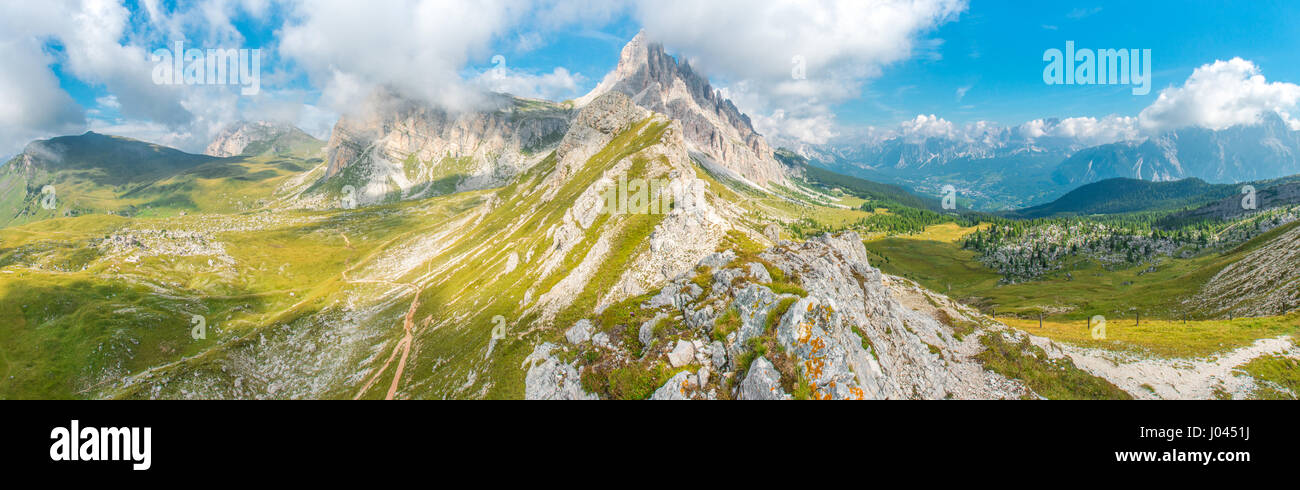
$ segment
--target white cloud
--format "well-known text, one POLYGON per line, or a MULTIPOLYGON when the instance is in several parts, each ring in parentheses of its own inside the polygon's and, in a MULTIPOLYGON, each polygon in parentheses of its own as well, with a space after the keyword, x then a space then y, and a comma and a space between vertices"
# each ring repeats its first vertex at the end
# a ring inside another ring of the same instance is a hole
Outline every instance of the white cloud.
POLYGON ((116 96, 111 94, 105 96, 96 98, 96 103, 100 106, 111 109, 119 109, 121 105, 116 96))
POLYGON ((789 143, 800 142, 812 144, 824 144, 839 135, 833 114, 828 112, 809 114, 802 117, 795 117, 788 115, 783 109, 777 109, 770 115, 759 114, 751 117, 752 123, 760 133, 776 135, 771 142, 778 145, 789 143))
POLYGON ((0 38, 0 57, 5 63, 4 69, 0 71, 0 92, 5 100, 0 105, 0 155, 16 154, 30 140, 59 134, 79 131, 85 127, 85 111, 62 90, 49 65, 54 60, 40 50, 33 40, 13 40, 0 38))
POLYGON ((1141 138, 1136 118, 1116 115, 1109 115, 1099 119, 1091 117, 1073 117, 1051 122, 1040 119, 1029 121, 1017 127, 1023 136, 1033 139, 1048 137, 1066 138, 1082 146, 1092 146, 1141 138))
POLYGON ((490 57, 490 44, 496 34, 504 31, 525 8, 524 2, 512 0, 488 0, 473 3, 430 0, 410 0, 375 2, 358 2, 350 0, 308 0, 296 5, 293 22, 283 28, 280 49, 283 54, 297 61, 314 81, 323 85, 323 98, 331 104, 330 108, 341 112, 358 104, 375 87, 388 86, 403 94, 452 109, 473 107, 483 100, 479 89, 470 86, 460 77, 460 72, 470 59, 490 57))
POLYGON ((221 127, 241 118, 242 107, 232 93, 238 87, 194 85, 156 85, 152 78, 154 62, 149 59, 152 50, 169 46, 173 40, 184 40, 187 47, 212 48, 240 48, 243 40, 229 19, 241 12, 260 19, 271 8, 269 0, 206 0, 169 7, 156 0, 142 1, 142 12, 134 15, 118 0, 52 0, 38 2, 14 2, 0 19, 0 59, 6 60, 6 69, 0 72, 0 91, 9 101, 6 109, 0 109, 0 153, 15 150, 28 140, 82 131, 86 127, 179 147, 191 151, 200 151, 221 127), (66 75, 107 93, 95 99, 96 108, 87 113, 62 90, 49 65, 57 61, 66 75), (59 46, 56 60, 44 51, 46 42, 59 46), (101 109, 111 109, 115 115, 109 120, 101 109), (30 117, 15 116, 28 112, 30 117))
POLYGON ((1101 12, 1104 8, 1100 7, 1093 7, 1091 8, 1076 8, 1067 13, 1068 18, 1076 20, 1086 18, 1101 12))
POLYGON ((1250 125, 1258 123, 1265 112, 1276 112, 1294 129, 1300 130, 1300 122, 1291 115, 1300 103, 1300 85, 1281 82, 1267 82, 1258 67, 1248 60, 1234 58, 1227 61, 1218 61, 1198 67, 1182 86, 1168 88, 1161 91, 1156 101, 1142 111, 1138 118, 1141 129, 1153 134, 1190 126, 1195 126, 1216 130, 1236 125, 1250 125))
POLYGON ((933 115, 919 115, 911 120, 905 121, 899 125, 899 130, 902 136, 912 141, 923 140, 929 138, 948 138, 953 139, 966 135, 959 135, 951 122, 933 115))
POLYGON ((524 97, 552 100, 565 100, 577 95, 584 78, 581 74, 572 74, 564 67, 557 67, 552 72, 538 75, 507 68, 491 69, 481 73, 472 80, 474 84, 486 90, 524 97))
POLYGON ((650 36, 689 60, 692 66, 718 80, 734 82, 728 87, 738 107, 756 120, 795 122, 758 128, 772 139, 797 138, 810 143, 830 135, 808 134, 810 130, 820 131, 830 106, 858 96, 863 82, 880 74, 883 66, 915 56, 921 51, 935 55, 940 42, 921 38, 938 25, 953 20, 966 8, 965 0, 886 0, 875 2, 810 2, 791 0, 756 2, 745 0, 637 0, 633 9, 650 36), (802 61, 806 78, 798 79, 792 75, 798 59, 802 61))
POLYGON ((957 88, 955 92, 955 98, 957 102, 961 102, 972 87, 968 85, 966 86, 962 86, 957 88))

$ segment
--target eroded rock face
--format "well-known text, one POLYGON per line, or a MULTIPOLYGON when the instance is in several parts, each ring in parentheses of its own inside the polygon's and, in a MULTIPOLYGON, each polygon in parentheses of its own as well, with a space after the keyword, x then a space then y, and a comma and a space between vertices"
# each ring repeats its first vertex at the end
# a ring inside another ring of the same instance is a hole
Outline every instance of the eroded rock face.
POLYGON ((335 178, 351 167, 349 183, 359 189, 359 204, 375 203, 395 192, 407 199, 499 186, 542 159, 567 131, 572 111, 563 106, 546 102, 500 95, 490 98, 489 107, 471 111, 452 112, 381 90, 371 96, 364 107, 355 114, 341 116, 325 148, 327 166, 325 178, 335 178))
POLYGON ((575 101, 582 105, 607 92, 620 92, 633 98, 633 102, 649 110, 667 115, 681 123, 685 138, 692 150, 700 154, 711 163, 759 185, 785 182, 785 174, 765 139, 754 130, 749 117, 742 113, 709 84, 708 80, 685 63, 680 64, 665 52, 661 43, 652 43, 642 31, 622 49, 618 66, 589 94, 575 101))

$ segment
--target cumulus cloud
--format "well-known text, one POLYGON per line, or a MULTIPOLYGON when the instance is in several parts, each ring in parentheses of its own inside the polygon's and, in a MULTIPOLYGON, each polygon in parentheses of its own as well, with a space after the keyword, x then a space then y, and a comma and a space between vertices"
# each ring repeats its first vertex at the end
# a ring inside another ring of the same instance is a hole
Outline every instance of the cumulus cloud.
POLYGON ((910 143, 918 143, 930 138, 937 138, 972 144, 981 144, 995 147, 1011 141, 1022 140, 1033 141, 1043 139, 1055 139, 1054 144, 1064 144, 1077 147, 1083 147, 1136 139, 1140 138, 1136 117, 1111 115, 1100 118, 1086 117, 1074 117, 1063 119, 1036 119, 1017 125, 1008 127, 992 121, 979 120, 962 124, 958 124, 933 114, 921 114, 890 127, 867 126, 843 129, 834 142, 844 144, 877 143, 887 140, 900 138, 910 143))
POLYGON ((33 40, 0 40, 0 59, 5 60, 5 68, 0 71, 0 94, 4 95, 4 102, 0 106, 0 156, 15 153, 30 140, 55 134, 77 131, 85 127, 85 111, 62 90, 49 66, 53 59, 41 51, 33 40))
POLYGON ((913 119, 900 123, 899 130, 902 136, 913 141, 931 138, 945 138, 954 139, 959 136, 951 122, 932 114, 930 115, 918 115, 913 119))
POLYGON ((836 125, 835 116, 828 111, 817 113, 809 113, 802 117, 793 117, 788 115, 784 109, 777 109, 769 115, 761 114, 756 115, 751 118, 754 125, 761 133, 773 134, 772 141, 778 144, 796 144, 800 142, 812 144, 823 144, 840 135, 836 125))
POLYGON ((1218 61, 1198 67, 1182 86, 1168 88, 1161 91, 1156 101, 1142 111, 1138 118, 1141 129, 1153 134, 1190 126, 1196 126, 1214 130, 1222 129, 1235 125, 1256 125, 1266 112, 1275 112, 1293 128, 1300 131, 1300 121, 1291 115, 1300 101, 1300 85, 1281 82, 1268 82, 1254 63, 1240 58, 1234 58, 1226 61, 1218 61))
POLYGON ((1037 119, 1026 122, 1018 127, 1021 135, 1031 139, 1050 137, 1064 138, 1083 146, 1091 146, 1136 139, 1140 137, 1136 118, 1116 115, 1109 115, 1102 118, 1084 117, 1073 117, 1055 121, 1047 121, 1043 119, 1037 119))
POLYGON ((13 150, 29 140, 92 129, 175 146, 192 151, 201 150, 220 127, 241 118, 242 109, 229 86, 197 85, 158 85, 153 82, 152 50, 171 46, 171 41, 184 40, 189 48, 239 48, 243 40, 230 20, 237 12, 256 18, 265 15, 272 4, 267 0, 205 0, 174 5, 154 0, 141 0, 139 12, 130 12, 120 0, 52 0, 39 2, 17 2, 6 6, 6 15, 0 18, 0 59, 6 59, 6 69, 0 75, 0 90, 10 101, 9 114, 29 113, 31 117, 0 115, 0 132, 5 135, 0 144, 0 153, 13 150), (50 64, 58 63, 64 75, 107 93, 95 98, 88 112, 62 90, 50 64))
POLYGON ((505 68, 503 64, 501 68, 493 68, 481 73, 473 79, 473 83, 482 88, 493 92, 506 93, 522 97, 537 98, 551 100, 563 100, 575 97, 585 79, 581 74, 571 73, 563 67, 555 67, 551 73, 536 74, 505 68))
POLYGON ((830 106, 857 96, 864 81, 879 75, 885 65, 913 57, 918 50, 935 45, 920 38, 938 25, 953 20, 967 7, 964 0, 887 0, 876 2, 833 2, 720 0, 707 2, 692 0, 637 0, 633 8, 649 35, 689 60, 693 66, 728 86, 738 106, 757 121, 781 121, 787 124, 757 124, 760 131, 775 139, 796 138, 810 143, 831 135, 808 134, 810 129, 822 131, 830 106))
POLYGON ((510 0, 488 0, 473 3, 430 0, 406 0, 379 2, 358 2, 350 0, 307 0, 296 6, 294 20, 282 30, 280 51, 304 68, 311 79, 323 84, 323 97, 337 110, 342 112, 360 103, 375 87, 386 86, 406 95, 452 109, 470 109, 483 101, 482 91, 468 85, 459 73, 471 58, 487 58, 494 35, 505 30, 524 10, 525 2, 510 0))

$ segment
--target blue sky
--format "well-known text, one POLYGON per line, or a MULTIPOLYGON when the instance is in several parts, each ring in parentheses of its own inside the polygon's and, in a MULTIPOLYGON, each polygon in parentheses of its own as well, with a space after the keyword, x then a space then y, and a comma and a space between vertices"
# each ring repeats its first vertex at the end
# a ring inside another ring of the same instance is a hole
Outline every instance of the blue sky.
POLYGON ((689 59, 756 121, 758 129, 780 143, 841 141, 874 131, 902 131, 900 123, 950 136, 965 126, 990 123, 1008 127, 1043 118, 1071 118, 1096 141, 1130 138, 1183 125, 1217 126, 1251 119, 1261 110, 1300 112, 1295 108, 1300 78, 1300 2, 1262 1, 1232 3, 1197 0, 1137 2, 1105 1, 1074 3, 973 0, 888 0, 880 2, 696 1, 487 0, 482 2, 400 0, 371 4, 339 0, 128 0, 53 0, 15 5, 0 25, 0 53, 11 63, 0 82, 6 100, 29 101, 0 118, 0 154, 10 153, 30 139, 90 128, 197 150, 222 126, 239 119, 282 118, 324 138, 336 117, 354 108, 366 90, 379 85, 393 85, 449 107, 485 88, 556 99, 572 98, 591 90, 617 63, 621 46, 643 28, 681 59, 689 59), (158 87, 149 83, 149 54, 179 38, 192 47, 262 49, 261 95, 240 97, 236 87, 158 87), (1062 49, 1068 39, 1081 48, 1151 49, 1153 78, 1151 93, 1137 96, 1123 85, 1047 85, 1042 81, 1044 49, 1062 49), (790 79, 791 54, 808 59, 807 80, 790 79), (498 54, 505 58, 505 85, 486 79, 498 54), (1226 102, 1214 100, 1221 91, 1232 94, 1226 102), (1216 59, 1241 61, 1212 67, 1216 59), (1203 67, 1199 83, 1188 77, 1203 67))
POLYGON ((892 67, 871 85, 865 96, 836 110, 841 119, 883 124, 920 113, 937 114, 955 122, 990 120, 1009 125, 1040 117, 1103 116, 1110 114, 1134 115, 1153 102, 1162 88, 1183 83, 1197 66, 1238 56, 1255 62, 1269 80, 1300 82, 1300 3, 1279 1, 1235 2, 1196 0, 1138 2, 1128 1, 1085 2, 1071 6, 1053 2, 974 1, 960 20, 941 26, 930 37, 941 40, 937 59, 920 56, 892 67), (1134 96, 1126 86, 1050 86, 1042 83, 1043 51, 1050 48, 1064 49, 1065 40, 1073 40, 1081 48, 1151 48, 1154 74, 1151 94, 1134 96), (960 87, 971 87, 959 102, 955 94, 960 87))

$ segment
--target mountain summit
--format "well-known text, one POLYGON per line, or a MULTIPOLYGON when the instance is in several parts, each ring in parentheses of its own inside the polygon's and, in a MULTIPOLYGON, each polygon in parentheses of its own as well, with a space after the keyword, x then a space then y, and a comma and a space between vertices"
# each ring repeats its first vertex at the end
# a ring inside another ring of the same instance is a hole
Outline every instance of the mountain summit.
POLYGON ((652 41, 643 30, 622 48, 618 66, 603 79, 601 83, 588 94, 576 100, 578 105, 585 105, 603 93, 615 91, 628 95, 638 105, 681 122, 685 132, 684 137, 696 158, 700 158, 712 168, 721 168, 731 174, 759 185, 785 182, 786 177, 771 148, 763 137, 754 130, 749 117, 738 110, 733 103, 712 87, 706 78, 692 69, 688 63, 679 63, 665 52, 663 45, 652 41))

